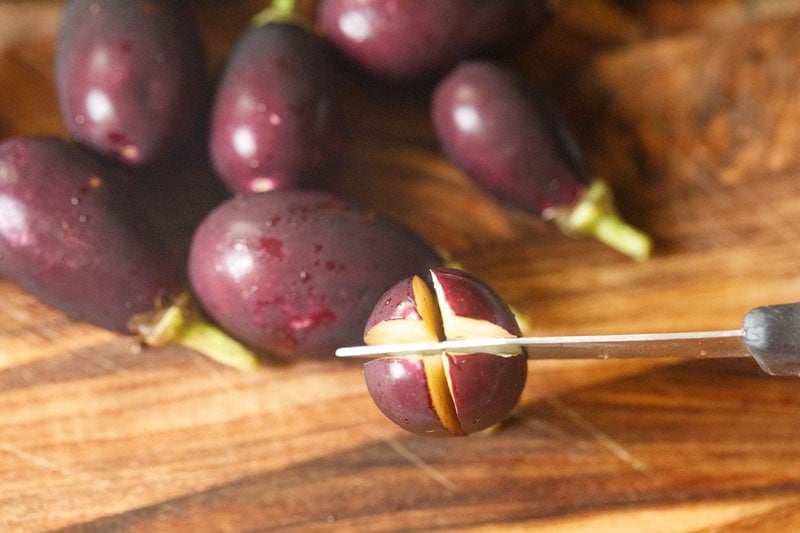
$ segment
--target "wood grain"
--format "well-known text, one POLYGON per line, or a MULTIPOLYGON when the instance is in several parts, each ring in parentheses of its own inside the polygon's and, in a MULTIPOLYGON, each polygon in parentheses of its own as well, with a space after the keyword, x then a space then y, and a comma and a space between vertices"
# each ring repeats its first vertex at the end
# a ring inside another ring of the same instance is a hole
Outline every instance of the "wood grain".
MULTIPOLYGON (((133 531, 354 530, 575 531, 797 531, 800 521, 800 381, 765 376, 752 361, 534 361, 520 405, 498 431, 462 439, 429 440, 406 434, 383 418, 367 396, 359 364, 334 361, 267 366, 250 374, 223 368, 190 351, 171 347, 139 350, 132 340, 71 320, 0 279, 0 528, 9 531, 133 531)), ((531 334, 611 333, 736 327, 749 307, 800 299, 800 156, 797 91, 800 75, 799 2, 615 2, 594 0, 590 3, 557 2, 553 25, 507 60, 550 89, 580 140, 594 169, 613 184, 622 215, 655 236, 655 254, 649 262, 635 263, 593 241, 568 239, 541 221, 496 205, 441 156, 427 119, 427 89, 370 84, 348 67, 344 151, 335 186, 399 219, 495 286, 519 312, 531 334)), ((0 136, 62 132, 52 82, 52 46, 62 2, 43 1, 0 5, 0 136)), ((203 2, 195 8, 214 70, 261 1, 203 2)))

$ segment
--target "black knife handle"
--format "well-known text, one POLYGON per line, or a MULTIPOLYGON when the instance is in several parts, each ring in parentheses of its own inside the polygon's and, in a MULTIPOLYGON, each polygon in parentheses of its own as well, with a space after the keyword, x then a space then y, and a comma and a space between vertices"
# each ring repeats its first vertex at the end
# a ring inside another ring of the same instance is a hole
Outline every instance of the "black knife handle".
POLYGON ((750 353, 764 371, 773 376, 800 376, 800 303, 785 304, 764 306, 755 308, 747 312, 743 320, 744 343, 750 353))

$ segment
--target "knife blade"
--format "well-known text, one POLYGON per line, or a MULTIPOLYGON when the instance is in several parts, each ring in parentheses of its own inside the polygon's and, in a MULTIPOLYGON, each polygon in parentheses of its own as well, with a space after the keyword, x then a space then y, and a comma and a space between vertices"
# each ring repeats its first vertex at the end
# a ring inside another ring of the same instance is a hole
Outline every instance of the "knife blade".
POLYGON ((632 334, 453 339, 435 342, 421 342, 343 347, 336 350, 336 357, 377 357, 440 354, 444 352, 461 353, 484 351, 501 354, 518 352, 524 346, 530 359, 574 359, 667 358, 716 358, 753 357, 765 372, 772 375, 800 375, 800 302, 757 307, 745 313, 741 328, 723 330, 665 333, 636 333, 632 334))
POLYGON ((666 333, 652 333, 608 335, 548 336, 500 338, 473 338, 440 341, 345 347, 337 350, 336 355, 340 357, 368 357, 439 354, 446 351, 464 353, 482 351, 497 353, 516 353, 522 347, 527 348, 532 358, 539 359, 631 358, 644 357, 740 357, 748 355, 744 348, 744 333, 742 329, 731 330, 666 333))

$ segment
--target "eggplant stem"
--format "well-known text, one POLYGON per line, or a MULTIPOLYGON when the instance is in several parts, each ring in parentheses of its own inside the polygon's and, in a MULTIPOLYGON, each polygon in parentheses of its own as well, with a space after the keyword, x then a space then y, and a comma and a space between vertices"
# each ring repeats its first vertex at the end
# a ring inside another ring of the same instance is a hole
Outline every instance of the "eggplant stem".
POLYGON ((596 178, 585 191, 582 196, 575 205, 568 209, 554 208, 551 213, 545 213, 546 217, 553 218, 558 226, 567 234, 577 234, 591 236, 633 259, 641 261, 649 257, 652 246, 651 238, 647 234, 625 222, 619 215, 615 206, 611 189, 605 181, 596 178))
POLYGON ((273 0, 269 6, 256 14, 251 20, 251 26, 256 27, 260 27, 273 22, 295 23, 308 31, 312 28, 311 22, 297 10, 296 0, 273 0))
POLYGON ((180 345, 196 351, 221 364, 242 370, 253 370, 259 366, 259 360, 255 353, 217 327, 201 317, 189 293, 182 293, 168 306, 151 312, 134 315, 129 324, 129 329, 136 334, 146 346, 180 345))

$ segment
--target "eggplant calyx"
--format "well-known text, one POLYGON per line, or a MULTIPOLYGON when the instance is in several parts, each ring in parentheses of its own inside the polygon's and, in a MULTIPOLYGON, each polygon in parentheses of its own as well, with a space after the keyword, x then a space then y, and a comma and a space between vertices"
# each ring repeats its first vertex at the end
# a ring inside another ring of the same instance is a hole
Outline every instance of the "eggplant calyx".
POLYGON ((254 352, 202 317, 195 302, 188 292, 183 292, 166 304, 158 306, 156 310, 135 315, 129 321, 129 330, 136 334, 142 343, 148 346, 180 345, 196 351, 223 365, 243 370, 253 370, 259 366, 259 360, 254 352))
POLYGON ((572 206, 551 208, 543 214, 545 218, 552 219, 565 234, 591 236, 608 245, 614 249, 638 261, 643 261, 649 257, 652 246, 651 238, 647 234, 625 222, 618 213, 614 203, 613 194, 607 183, 600 179, 595 179, 583 192, 576 203, 572 206))
POLYGON ((309 32, 314 32, 313 23, 305 13, 302 13, 297 4, 296 0, 273 0, 270 6, 257 13, 251 18, 251 27, 259 27, 264 26, 270 23, 283 23, 294 24, 309 32))

